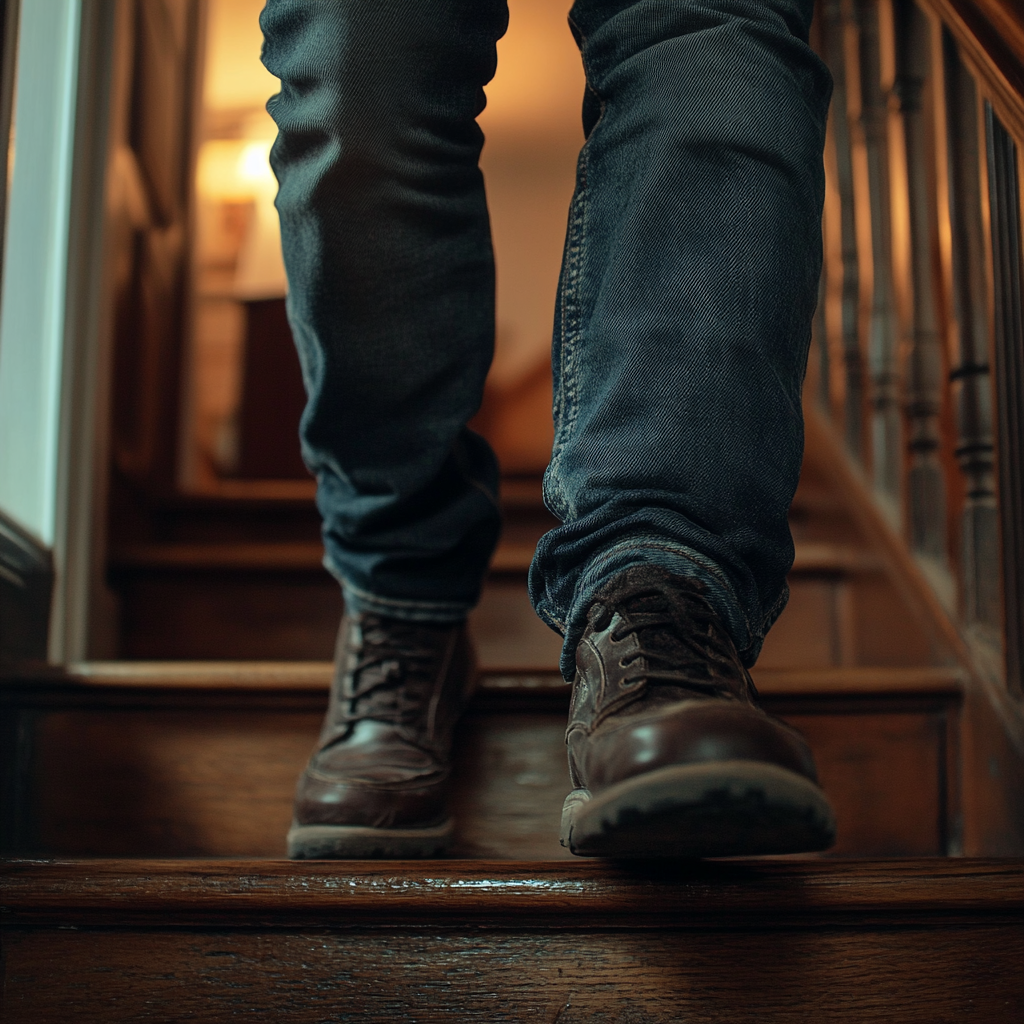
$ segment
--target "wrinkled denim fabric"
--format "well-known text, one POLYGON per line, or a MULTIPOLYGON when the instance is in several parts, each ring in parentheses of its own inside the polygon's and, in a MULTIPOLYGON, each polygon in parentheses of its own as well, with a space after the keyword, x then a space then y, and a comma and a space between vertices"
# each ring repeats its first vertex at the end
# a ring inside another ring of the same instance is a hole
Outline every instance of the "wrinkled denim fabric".
MULTIPOLYGON (((812 0, 576 0, 569 16, 586 71, 584 130, 558 291, 553 340, 555 444, 544 482, 545 502, 562 523, 540 541, 529 577, 530 598, 542 619, 565 636, 562 670, 569 678, 590 599, 611 576, 646 561, 701 580, 749 665, 785 603, 794 550, 787 520, 802 458, 801 392, 821 264, 822 154, 831 80, 808 44, 812 0)), ((423 621, 455 621, 474 605, 500 529, 497 462, 485 441, 464 426, 478 408, 494 345, 494 265, 479 153, 484 139, 476 122, 508 18, 504 0, 269 0, 262 15, 265 65, 282 83, 268 107, 280 130, 272 152, 289 285, 288 308, 309 399, 301 424, 302 455, 317 479, 327 565, 341 581, 349 608, 423 621)))

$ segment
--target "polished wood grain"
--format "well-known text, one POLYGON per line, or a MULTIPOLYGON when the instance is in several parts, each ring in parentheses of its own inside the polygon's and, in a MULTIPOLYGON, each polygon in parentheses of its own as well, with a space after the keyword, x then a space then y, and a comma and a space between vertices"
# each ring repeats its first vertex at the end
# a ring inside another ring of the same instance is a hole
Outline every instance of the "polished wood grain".
POLYGON ((354 932, 340 928, 261 933, 228 929, 183 934, 167 930, 9 930, 5 938, 4 1020, 11 1024, 47 1021, 233 1021, 243 1016, 283 1022, 362 1021, 386 1023, 472 1021, 506 1024, 534 1021, 567 1024, 727 1024, 814 1022, 940 1024, 961 1020, 1009 1024, 1024 1014, 1018 968, 1024 953, 1021 928, 1015 925, 905 926, 897 928, 733 931, 622 931, 590 917, 594 930, 564 933, 526 930, 455 932, 433 923, 415 930, 354 932))
POLYGON ((924 1024, 965 1019, 1004 1024, 1024 1012, 1024 871, 1020 862, 931 860, 845 863, 806 861, 613 864, 577 860, 571 863, 106 861, 5 864, 0 871, 0 903, 3 907, 3 1016, 5 1021, 226 1020, 245 1014, 272 1020, 677 1022, 909 1021, 924 1024))
MULTIPOLYGON (((922 628, 926 629, 935 648, 948 654, 965 670, 966 713, 963 719, 962 762, 950 769, 949 779, 959 775, 963 781, 964 848, 968 853, 1024 853, 1024 801, 1020 798, 1024 781, 1024 723, 1020 702, 1007 693, 997 660, 978 658, 979 648, 969 643, 971 634, 962 632, 905 544, 873 501, 864 479, 844 457, 841 438, 816 408, 808 404, 805 408, 806 427, 817 451, 832 450, 834 457, 819 464, 830 469, 837 492, 846 495, 845 504, 886 565, 886 578, 900 591, 905 605, 922 628)), ((858 631, 858 635, 893 636, 880 618, 873 633, 858 631)))
POLYGON ((614 863, 576 858, 570 862, 408 861, 295 862, 268 860, 107 860, 9 861, 0 863, 0 898, 10 924, 58 922, 83 925, 110 922, 200 923, 229 917, 235 924, 264 926, 267 914, 276 914, 275 926, 285 928, 312 921, 405 921, 421 916, 434 925, 475 916, 506 927, 548 920, 571 931, 601 923, 622 925, 705 929, 744 923, 754 926, 886 919, 923 919, 930 914, 962 915, 962 920, 991 920, 1024 925, 1024 862, 1012 859, 913 859, 833 862, 785 859, 614 863))

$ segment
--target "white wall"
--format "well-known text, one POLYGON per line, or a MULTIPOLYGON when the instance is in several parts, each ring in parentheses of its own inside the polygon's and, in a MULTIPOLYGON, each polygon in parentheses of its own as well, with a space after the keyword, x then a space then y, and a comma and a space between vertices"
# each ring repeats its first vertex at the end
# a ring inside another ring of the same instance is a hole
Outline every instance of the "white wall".
POLYGON ((16 141, 3 266, 2 298, 0 302, 0 508, 49 548, 55 537, 61 386, 67 278, 67 256, 76 98, 80 0, 24 0, 21 5, 15 111, 16 141))

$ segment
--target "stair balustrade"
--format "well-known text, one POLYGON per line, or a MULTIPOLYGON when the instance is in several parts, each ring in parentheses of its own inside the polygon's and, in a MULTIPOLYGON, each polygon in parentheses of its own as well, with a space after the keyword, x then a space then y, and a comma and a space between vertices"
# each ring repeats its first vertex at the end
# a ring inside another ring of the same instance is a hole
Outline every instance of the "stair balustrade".
POLYGON ((1021 146, 1024 141, 1024 13, 1000 0, 823 0, 816 40, 836 84, 827 139, 823 286, 824 306, 814 338, 815 410, 829 421, 882 518, 901 538, 977 664, 1018 699, 1022 693, 1024 604, 1024 319, 1022 315, 1021 200, 1021 146))

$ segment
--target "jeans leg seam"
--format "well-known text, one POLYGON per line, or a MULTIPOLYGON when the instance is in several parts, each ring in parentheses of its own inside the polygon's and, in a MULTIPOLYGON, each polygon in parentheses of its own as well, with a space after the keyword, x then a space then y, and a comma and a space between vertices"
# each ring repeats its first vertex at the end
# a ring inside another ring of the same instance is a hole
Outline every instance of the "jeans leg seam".
MULTIPOLYGON (((582 258, 586 245, 586 217, 589 193, 589 155, 593 138, 605 115, 606 100, 593 85, 585 56, 587 38, 575 23, 570 12, 569 21, 577 37, 587 85, 601 101, 600 112, 580 151, 578 190, 570 209, 565 266, 564 286, 560 293, 561 329, 559 360, 559 387, 555 402, 555 434, 550 463, 545 476, 545 495, 549 508, 564 522, 574 514, 565 490, 557 484, 563 453, 573 433, 578 417, 580 327, 582 319, 581 300, 582 258)), ((564 635, 567 624, 551 615, 543 615, 544 619, 564 635)), ((548 603, 553 604, 549 583, 545 580, 545 596, 548 603)))
MULTIPOLYGON (((558 419, 551 463, 551 471, 556 472, 560 464, 562 453, 574 426, 578 407, 576 345, 579 321, 579 287, 582 253, 585 246, 585 213, 587 193, 587 154, 585 145, 580 156, 580 178, 578 192, 574 200, 569 223, 564 284, 561 299, 560 391, 557 411, 558 419)), ((562 511, 566 512, 564 495, 559 490, 558 503, 562 511)))
MULTIPOLYGON (((575 23, 570 12, 569 21, 578 38, 581 59, 588 86, 601 99, 601 113, 580 150, 578 189, 571 206, 567 236, 564 285, 561 291, 561 331, 559 359, 559 392, 555 400, 555 437, 547 478, 554 480, 560 467, 562 452, 573 432, 578 416, 578 393, 579 339, 581 316, 580 284, 582 277, 582 256, 586 246, 586 217, 589 186, 589 153, 594 132, 604 116, 605 100, 593 87, 584 56, 587 39, 575 23)), ((558 508, 552 508, 564 521, 571 512, 563 489, 552 489, 549 499, 558 508)))
MULTIPOLYGON (((561 312, 561 334, 559 350, 559 385, 555 408, 554 438, 551 459, 545 475, 545 497, 549 507, 564 523, 571 513, 566 494, 558 479, 564 450, 576 421, 577 401, 576 361, 574 357, 578 321, 580 262, 585 236, 585 211, 587 187, 587 147, 585 143, 580 155, 579 181, 578 190, 571 206, 567 236, 564 283, 560 296, 561 312)), ((545 583, 546 596, 550 599, 549 583, 545 583)))

